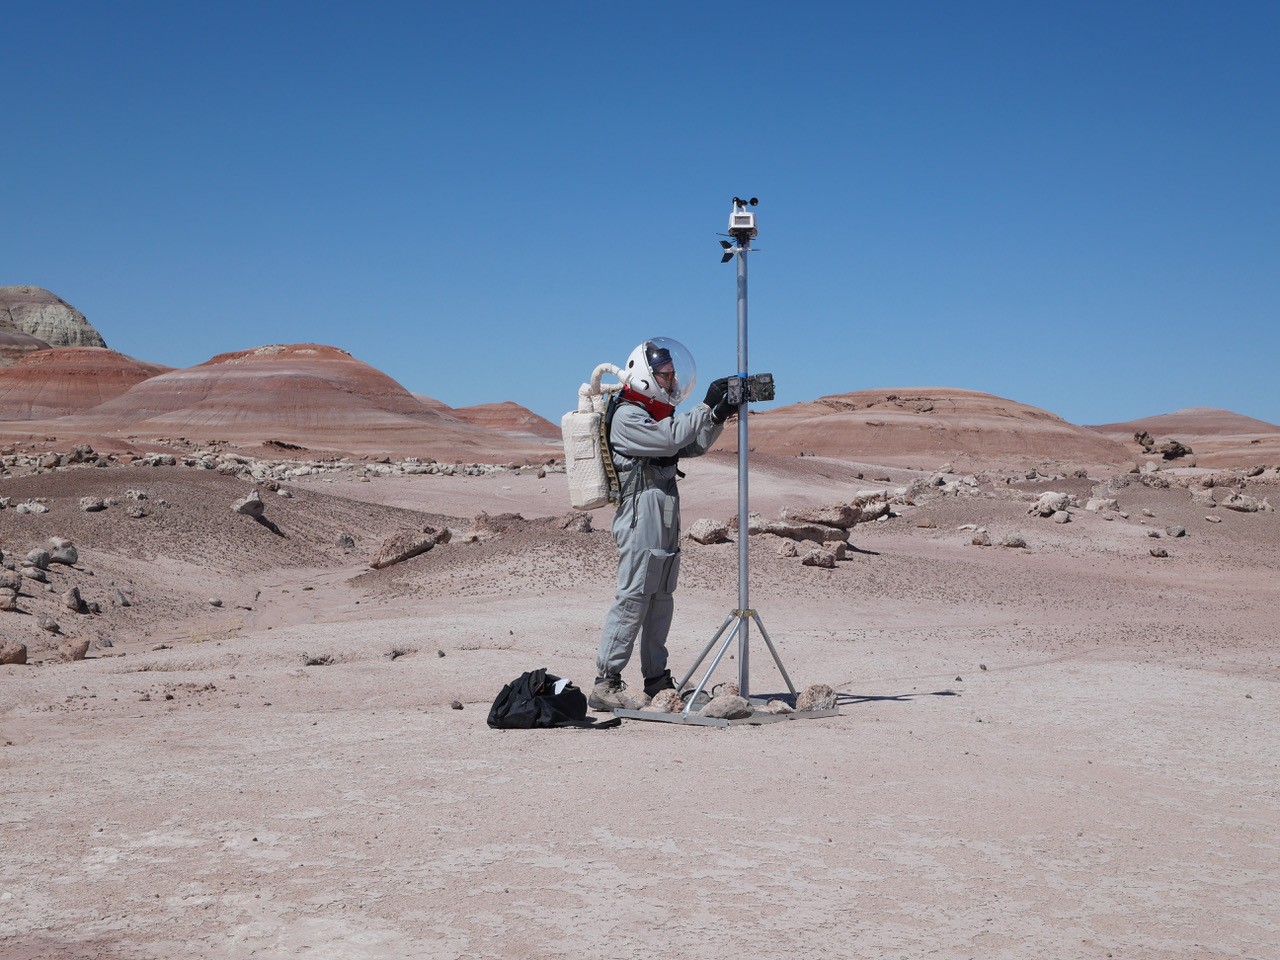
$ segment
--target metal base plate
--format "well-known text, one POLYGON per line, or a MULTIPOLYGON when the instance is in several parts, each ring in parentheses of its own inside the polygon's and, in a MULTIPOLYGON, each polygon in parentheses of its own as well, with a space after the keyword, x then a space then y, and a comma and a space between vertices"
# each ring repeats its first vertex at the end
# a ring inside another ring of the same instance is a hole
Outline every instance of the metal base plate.
POLYGON ((673 713, 643 710, 615 709, 612 714, 616 717, 672 724, 724 727, 743 725, 758 725, 782 721, 812 719, 839 716, 839 709, 826 710, 794 711, 789 713, 773 713, 755 712, 749 717, 734 720, 704 717, 697 713, 673 713))

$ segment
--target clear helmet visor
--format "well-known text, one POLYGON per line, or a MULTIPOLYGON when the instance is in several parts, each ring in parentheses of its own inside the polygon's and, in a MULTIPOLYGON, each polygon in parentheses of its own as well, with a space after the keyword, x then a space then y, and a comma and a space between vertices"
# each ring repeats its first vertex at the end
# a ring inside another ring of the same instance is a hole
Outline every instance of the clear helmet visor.
POLYGON ((693 394, 696 384, 696 367, 691 354, 678 340, 656 336, 635 347, 624 371, 624 380, 633 390, 674 407, 693 394))

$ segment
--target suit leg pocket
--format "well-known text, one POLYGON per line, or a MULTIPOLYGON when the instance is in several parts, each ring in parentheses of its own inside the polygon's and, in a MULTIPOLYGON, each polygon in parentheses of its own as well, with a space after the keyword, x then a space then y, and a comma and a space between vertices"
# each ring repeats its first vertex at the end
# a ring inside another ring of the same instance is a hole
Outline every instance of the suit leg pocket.
POLYGON ((671 551, 652 549, 648 560, 645 579, 645 594, 651 594, 663 592, 670 593, 676 589, 680 560, 680 550, 671 551))

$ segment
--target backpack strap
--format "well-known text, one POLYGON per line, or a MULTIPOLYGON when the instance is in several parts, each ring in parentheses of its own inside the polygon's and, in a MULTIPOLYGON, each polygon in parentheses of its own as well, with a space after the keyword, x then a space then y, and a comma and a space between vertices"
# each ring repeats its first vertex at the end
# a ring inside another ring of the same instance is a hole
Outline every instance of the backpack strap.
POLYGON ((622 717, 614 717, 603 721, 581 720, 583 721, 572 720, 558 721, 556 727, 567 727, 596 730, 601 730, 613 728, 620 726, 622 722, 622 717))
POLYGON ((611 427, 618 403, 617 394, 612 394, 609 399, 604 417, 601 418, 601 447, 608 484, 608 499, 610 504, 618 504, 621 499, 621 483, 614 464, 612 447, 610 441, 611 427))

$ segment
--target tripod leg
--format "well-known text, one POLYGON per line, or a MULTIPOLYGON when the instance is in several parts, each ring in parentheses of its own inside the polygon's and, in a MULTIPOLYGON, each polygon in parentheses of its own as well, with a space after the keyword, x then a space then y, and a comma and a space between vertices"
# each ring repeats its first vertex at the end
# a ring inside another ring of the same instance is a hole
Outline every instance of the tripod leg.
POLYGON ((716 643, 734 619, 737 612, 733 610, 727 617, 684 676, 677 685, 677 689, 682 689, 696 671, 716 643))
MULTIPOLYGON (((705 674, 691 695, 683 713, 687 716, 691 711, 694 704, 713 674, 716 668, 737 635, 731 631, 726 637, 705 674)), ((721 630, 722 634, 735 615, 741 616, 740 610, 729 616, 721 630)))
POLYGON ((796 696, 797 692, 784 666, 780 657, 770 639, 766 631, 758 613, 755 613, 753 617, 768 648, 791 694, 796 696))

